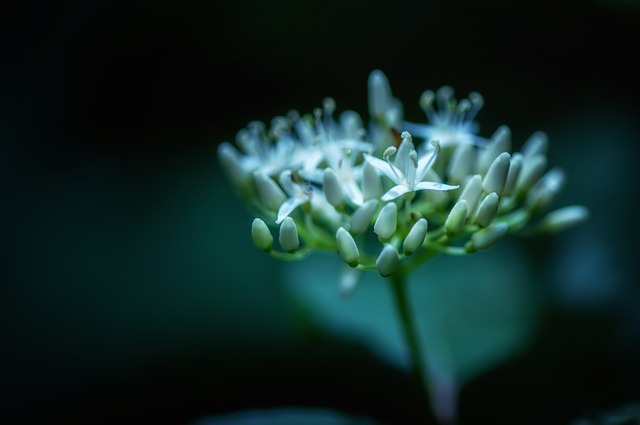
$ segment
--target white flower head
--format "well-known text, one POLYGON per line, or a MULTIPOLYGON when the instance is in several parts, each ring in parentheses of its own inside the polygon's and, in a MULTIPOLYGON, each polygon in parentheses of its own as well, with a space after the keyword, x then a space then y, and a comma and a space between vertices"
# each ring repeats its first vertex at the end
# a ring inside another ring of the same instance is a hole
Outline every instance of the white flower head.
POLYGON ((458 100, 454 98, 454 90, 449 86, 443 86, 435 93, 430 90, 424 92, 420 99, 420 105, 426 113, 429 124, 421 124, 406 122, 404 125, 406 129, 416 136, 428 140, 439 140, 443 148, 457 146, 461 144, 486 145, 488 140, 478 135, 479 125, 474 119, 484 103, 482 96, 476 92, 470 93, 468 99, 458 100))
POLYGON ((412 142, 412 138, 408 131, 402 133, 402 142, 397 150, 393 149, 385 151, 385 160, 380 159, 369 155, 365 155, 366 160, 394 182, 396 185, 384 194, 381 199, 386 202, 393 200, 405 194, 422 190, 428 190, 445 191, 457 189, 458 185, 453 186, 437 182, 423 181, 425 177, 433 165, 440 151, 440 144, 436 139, 432 143, 432 150, 419 157, 412 142), (389 156, 394 156, 393 162, 389 160, 389 156))

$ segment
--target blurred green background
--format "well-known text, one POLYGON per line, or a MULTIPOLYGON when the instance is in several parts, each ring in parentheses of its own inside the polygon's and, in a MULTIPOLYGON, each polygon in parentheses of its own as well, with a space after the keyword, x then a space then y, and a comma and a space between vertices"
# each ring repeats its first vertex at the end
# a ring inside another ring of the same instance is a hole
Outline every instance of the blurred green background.
POLYGON ((467 291, 457 263, 435 262, 427 283, 442 285, 440 289, 414 289, 427 303, 440 302, 441 332, 462 330, 474 347, 521 329, 518 341, 473 369, 460 390, 460 424, 563 424, 640 400, 640 290, 637 267, 640 100, 640 6, 636 1, 438 2, 240 1, 230 2, 24 2, 3 6, 0 45, 0 158, 2 267, 0 288, 1 374, 0 423, 152 423, 185 424, 207 417, 250 409, 288 406, 325 408, 385 423, 412 423, 420 411, 416 385, 402 369, 393 322, 381 322, 372 334, 366 318, 392 311, 384 302, 383 281, 373 277, 348 300, 339 298, 330 265, 279 263, 254 248, 250 238, 251 217, 222 175, 215 156, 218 143, 233 140, 237 131, 254 119, 266 121, 293 108, 306 113, 333 95, 340 110, 353 109, 367 117, 366 80, 371 69, 383 69, 412 121, 424 120, 417 101, 422 90, 451 84, 461 96, 477 89, 487 101, 478 118, 487 137, 502 123, 511 126, 515 149, 536 129, 548 132, 551 143, 550 163, 565 169, 569 181, 557 205, 585 204, 593 213, 588 223, 556 237, 506 241, 504 246, 470 260, 477 274, 467 291), (469 321, 485 319, 491 323, 474 341, 469 321), (300 288, 299 280, 316 281, 322 272, 325 282, 300 288), (495 305, 503 309, 488 319, 485 313, 495 305))

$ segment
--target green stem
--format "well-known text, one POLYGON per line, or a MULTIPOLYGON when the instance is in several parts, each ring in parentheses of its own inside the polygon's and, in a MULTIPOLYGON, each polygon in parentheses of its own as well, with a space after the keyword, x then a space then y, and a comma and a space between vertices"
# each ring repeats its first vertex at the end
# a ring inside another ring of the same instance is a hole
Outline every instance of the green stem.
POLYGON ((397 307, 404 336, 410 352, 413 375, 418 381, 422 392, 421 396, 425 404, 425 418, 427 422, 433 424, 437 423, 433 410, 427 379, 423 365, 423 359, 417 333, 412 316, 407 295, 405 275, 402 270, 399 270, 391 276, 393 292, 397 307))

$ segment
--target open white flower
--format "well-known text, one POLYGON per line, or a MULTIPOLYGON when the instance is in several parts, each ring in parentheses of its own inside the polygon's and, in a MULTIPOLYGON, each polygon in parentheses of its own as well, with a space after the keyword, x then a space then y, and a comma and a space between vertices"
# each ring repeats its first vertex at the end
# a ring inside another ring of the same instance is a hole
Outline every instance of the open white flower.
POLYGON ((288 198, 283 202, 278 210, 276 224, 279 224, 297 208, 305 203, 310 201, 313 194, 313 188, 309 185, 305 185, 294 181, 294 178, 291 170, 286 170, 281 173, 279 178, 280 184, 288 196, 288 198))
POLYGON ((243 168, 249 172, 259 171, 273 177, 278 175, 284 168, 296 167, 300 165, 302 157, 296 152, 299 147, 295 140, 291 135, 289 131, 289 124, 285 118, 280 117, 281 119, 274 120, 272 127, 272 135, 266 134, 266 130, 263 123, 256 121, 249 124, 246 129, 242 130, 238 133, 237 140, 245 155, 240 158, 240 163, 243 168))
MULTIPOLYGON (((332 169, 343 192, 354 205, 362 205, 364 197, 357 183, 361 180, 362 166, 355 164, 363 152, 371 152, 374 148, 372 144, 361 139, 366 133, 363 127, 362 122, 358 114, 352 111, 346 111, 341 114, 339 122, 333 119, 333 112, 335 105, 332 99, 326 98, 322 115, 317 110, 316 123, 314 130, 314 149, 321 154, 321 160, 314 164, 317 168, 304 167, 299 171, 302 177, 316 184, 322 184, 326 168, 332 169)), ((305 159, 306 163, 313 164, 313 160, 305 159)))
POLYGON ((429 90, 424 92, 420 100, 420 104, 427 116, 429 124, 421 124, 406 122, 403 126, 415 136, 427 140, 439 140, 443 148, 465 144, 470 144, 483 146, 487 144, 488 140, 478 135, 479 125, 474 119, 478 112, 483 107, 483 98, 479 93, 473 92, 469 95, 469 99, 463 99, 458 102, 453 96, 453 89, 448 86, 443 86, 435 93, 429 90), (437 98, 437 110, 433 105, 437 98))
POLYGON ((405 131, 401 136, 403 140, 397 152, 393 147, 387 149, 383 155, 385 160, 380 159, 369 155, 365 155, 366 160, 392 180, 396 185, 384 194, 381 198, 385 202, 393 200, 407 193, 423 190, 430 190, 445 191, 457 189, 458 185, 449 185, 437 182, 423 181, 426 175, 433 165, 440 151, 440 143, 436 140, 432 141, 433 150, 419 157, 412 142, 411 135, 405 131), (396 154, 393 163, 389 160, 389 156, 396 154))

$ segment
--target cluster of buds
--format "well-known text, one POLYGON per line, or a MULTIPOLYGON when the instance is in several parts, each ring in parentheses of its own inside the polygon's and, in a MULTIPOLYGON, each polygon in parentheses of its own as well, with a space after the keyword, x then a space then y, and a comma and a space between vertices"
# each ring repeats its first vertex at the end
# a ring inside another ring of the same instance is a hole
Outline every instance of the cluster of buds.
POLYGON ((307 116, 293 111, 284 116, 274 118, 269 126, 254 121, 237 134, 237 147, 226 141, 219 146, 219 158, 231 182, 256 215, 251 230, 254 245, 279 259, 290 260, 302 259, 317 249, 337 252, 348 266, 362 270, 375 269, 383 276, 408 272, 437 253, 465 255, 490 248, 507 234, 527 234, 559 231, 585 220, 588 212, 583 206, 572 206, 548 212, 563 185, 565 175, 558 168, 547 169, 548 140, 544 133, 538 132, 529 137, 518 152, 512 152, 511 132, 507 126, 500 127, 488 138, 480 136, 476 116, 484 103, 479 93, 470 93, 467 99, 458 100, 449 86, 423 93, 419 103, 427 115, 428 124, 404 122, 402 105, 392 94, 387 78, 378 70, 368 77, 370 121, 366 127, 357 112, 346 111, 335 117, 336 104, 332 99, 325 99, 322 107, 307 116), (278 246, 274 246, 274 233, 278 236, 278 246))

